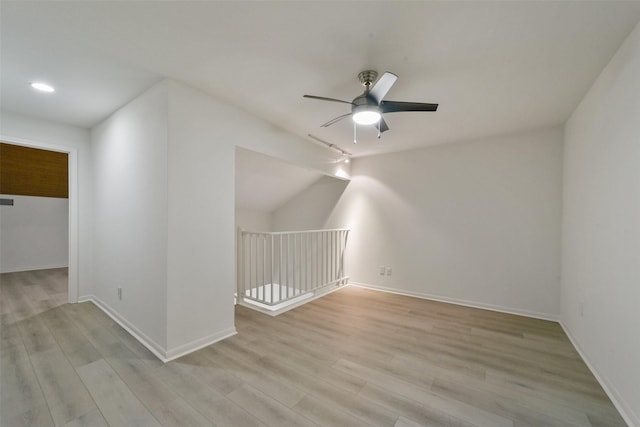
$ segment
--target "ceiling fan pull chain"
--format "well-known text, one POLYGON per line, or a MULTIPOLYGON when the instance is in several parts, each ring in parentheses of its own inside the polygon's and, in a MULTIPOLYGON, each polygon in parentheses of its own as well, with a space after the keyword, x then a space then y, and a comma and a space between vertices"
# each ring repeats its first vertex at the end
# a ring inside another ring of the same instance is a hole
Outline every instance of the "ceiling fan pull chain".
POLYGON ((357 144, 357 125, 354 121, 354 134, 353 143, 356 144, 357 144))
POLYGON ((377 137, 380 141, 381 137, 380 127, 381 125, 380 123, 381 121, 379 120, 377 124, 377 137))

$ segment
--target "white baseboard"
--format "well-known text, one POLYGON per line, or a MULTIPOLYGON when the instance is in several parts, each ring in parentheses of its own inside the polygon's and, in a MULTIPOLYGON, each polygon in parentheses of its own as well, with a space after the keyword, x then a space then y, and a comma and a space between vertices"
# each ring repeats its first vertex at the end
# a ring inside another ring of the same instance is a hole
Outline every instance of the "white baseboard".
POLYGON ((560 321, 559 316, 522 310, 507 308, 462 300, 455 299, 427 294, 404 291, 367 284, 354 282, 350 282, 348 286, 352 286, 424 299, 449 303, 511 314, 558 322, 576 350, 610 399, 625 421, 631 427, 640 427, 640 417, 635 414, 629 404, 620 396, 615 387, 607 382, 598 372, 590 361, 586 354, 568 328, 560 321))
POLYGON ((615 387, 607 381, 604 377, 600 375, 577 340, 573 335, 568 327, 567 328, 561 320, 559 323, 567 336, 585 363, 604 390, 607 395, 610 399, 629 427, 640 427, 640 416, 636 415, 631 407, 620 395, 615 387))
POLYGON ((163 347, 147 336, 139 330, 116 311, 114 310, 107 304, 94 295, 81 297, 78 302, 84 302, 89 301, 93 303, 143 345, 159 359, 164 362, 166 362, 166 351, 163 347))
POLYGON ((157 357, 160 360, 165 363, 200 349, 221 340, 236 334, 235 328, 231 328, 177 347, 172 349, 166 349, 152 340, 105 303, 94 295, 83 296, 78 299, 78 303, 87 302, 92 302, 113 320, 130 334, 157 357))
POLYGON ((235 327, 233 327, 202 338, 166 351, 166 356, 164 360, 165 363, 193 352, 227 338, 237 334, 235 327))
POLYGON ((557 315, 526 310, 522 310, 477 302, 439 296, 430 294, 407 291, 356 282, 349 282, 349 286, 354 286, 379 291, 414 297, 429 300, 482 309, 504 313, 557 322, 559 321, 559 316, 557 315))
POLYGON ((22 272, 40 270, 51 269, 64 268, 68 268, 68 263, 60 264, 43 265, 37 266, 17 267, 6 269, 0 269, 0 273, 9 273, 22 272))
POLYGON ((346 285, 338 285, 334 287, 329 287, 315 291, 314 295, 291 304, 283 303, 281 308, 275 310, 261 304, 260 305, 245 301, 237 301, 237 304, 260 312, 274 317, 281 314, 298 307, 336 291, 346 286, 346 285))

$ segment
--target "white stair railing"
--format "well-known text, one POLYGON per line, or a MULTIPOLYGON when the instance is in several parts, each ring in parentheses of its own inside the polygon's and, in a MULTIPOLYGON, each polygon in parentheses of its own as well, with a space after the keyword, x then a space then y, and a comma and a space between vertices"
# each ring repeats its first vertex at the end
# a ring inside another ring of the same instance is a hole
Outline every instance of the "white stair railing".
POLYGON ((249 300, 268 306, 274 306, 310 294, 314 294, 331 286, 339 286, 348 282, 344 272, 344 256, 349 230, 345 229, 318 230, 285 232, 258 232, 239 229, 237 245, 238 252, 237 261, 237 299, 239 304, 249 300))

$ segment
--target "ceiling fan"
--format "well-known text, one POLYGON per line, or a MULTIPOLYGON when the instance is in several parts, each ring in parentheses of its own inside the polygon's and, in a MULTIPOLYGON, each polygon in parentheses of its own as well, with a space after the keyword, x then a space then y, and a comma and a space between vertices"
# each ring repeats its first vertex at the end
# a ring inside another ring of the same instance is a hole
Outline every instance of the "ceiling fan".
POLYGON ((398 78, 394 73, 386 72, 376 81, 378 73, 372 70, 366 70, 358 73, 358 78, 365 88, 364 93, 356 97, 350 102, 332 98, 309 95, 304 95, 304 97, 313 99, 350 104, 351 106, 351 112, 337 117, 321 125, 321 127, 328 127, 347 117, 351 116, 354 122, 354 144, 356 141, 356 124, 367 125, 376 124, 379 139, 382 133, 390 129, 381 114, 387 113, 415 111, 437 111, 438 104, 410 102, 386 101, 383 99, 398 78))

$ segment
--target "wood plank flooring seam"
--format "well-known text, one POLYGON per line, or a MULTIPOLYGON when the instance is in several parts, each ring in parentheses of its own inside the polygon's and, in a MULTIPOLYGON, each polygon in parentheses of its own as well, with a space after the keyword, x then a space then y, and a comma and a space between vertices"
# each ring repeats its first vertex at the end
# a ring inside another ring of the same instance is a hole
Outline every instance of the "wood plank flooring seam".
MULTIPOLYGON (((49 412, 50 415, 51 413, 51 408, 47 399, 44 393, 41 382, 37 375, 35 375, 36 380, 38 383, 40 390, 40 392, 45 399, 45 403, 49 412)), ((31 368, 34 372, 35 374, 35 369, 32 361, 30 355, 28 355, 28 357, 31 368)), ((18 330, 24 345, 24 337, 22 336, 22 332, 19 327, 18 330)))
MULTIPOLYGON (((64 346, 61 346, 59 341, 55 333, 51 331, 51 327, 45 322, 45 326, 50 332, 54 340, 60 348, 62 352, 69 362, 78 377, 78 378, 83 385, 87 394, 92 400, 95 407, 100 413, 104 419, 104 415, 90 393, 79 374, 76 367, 72 364, 68 357, 68 354, 64 350, 64 346)), ((89 411, 79 416, 85 415, 91 411, 89 411)), ((66 317, 68 317, 66 313, 62 313, 66 317)), ((68 319, 73 323, 73 319, 68 319)), ((51 408, 49 408, 49 409, 51 413, 51 408)))

